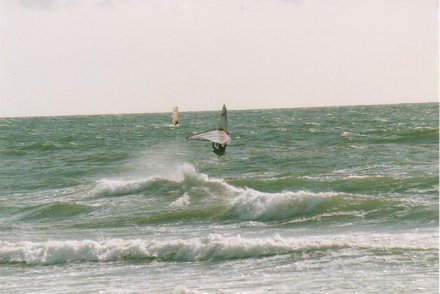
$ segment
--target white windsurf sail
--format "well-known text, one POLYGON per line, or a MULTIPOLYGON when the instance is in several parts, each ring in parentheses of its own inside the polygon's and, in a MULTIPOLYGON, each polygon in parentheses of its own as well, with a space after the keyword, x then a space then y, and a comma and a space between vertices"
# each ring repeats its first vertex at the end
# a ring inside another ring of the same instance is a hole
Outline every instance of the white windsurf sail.
POLYGON ((226 145, 230 143, 231 139, 230 135, 225 131, 221 130, 213 130, 205 132, 204 132, 192 135, 186 138, 189 140, 209 141, 223 145, 226 145))
POLYGON ((171 121, 174 126, 175 124, 175 126, 179 124, 179 111, 177 106, 173 108, 172 113, 171 121))

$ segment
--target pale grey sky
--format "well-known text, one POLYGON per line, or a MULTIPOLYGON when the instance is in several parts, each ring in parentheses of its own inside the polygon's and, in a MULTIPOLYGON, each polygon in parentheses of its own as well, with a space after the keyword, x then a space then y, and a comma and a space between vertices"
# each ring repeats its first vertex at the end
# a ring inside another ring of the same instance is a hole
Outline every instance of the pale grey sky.
POLYGON ((224 103, 231 109, 245 109, 395 103, 438 101, 439 89, 439 13, 438 0, 148 0, 0 0, 0 117, 22 116, 121 113, 166 112, 177 104, 182 111, 219 110, 224 103))

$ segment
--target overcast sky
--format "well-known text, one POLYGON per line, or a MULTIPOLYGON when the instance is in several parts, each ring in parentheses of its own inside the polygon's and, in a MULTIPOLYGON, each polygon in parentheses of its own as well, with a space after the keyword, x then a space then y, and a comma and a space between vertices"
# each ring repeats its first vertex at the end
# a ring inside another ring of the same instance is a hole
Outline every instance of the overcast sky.
POLYGON ((439 33, 438 0, 148 0, 0 0, 0 117, 21 116, 122 113, 166 112, 178 105, 182 111, 219 110, 224 102, 230 109, 280 108, 438 101, 439 33))

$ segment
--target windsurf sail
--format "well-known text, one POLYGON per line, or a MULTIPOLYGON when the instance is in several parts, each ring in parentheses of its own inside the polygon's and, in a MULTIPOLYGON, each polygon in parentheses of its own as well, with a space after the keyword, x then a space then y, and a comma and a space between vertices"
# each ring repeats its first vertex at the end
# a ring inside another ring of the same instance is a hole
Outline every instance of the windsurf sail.
POLYGON ((179 111, 177 106, 173 108, 172 113, 171 121, 173 125, 177 126, 179 123, 179 111))
POLYGON ((228 131, 228 123, 226 107, 224 104, 223 106, 220 119, 219 128, 217 129, 207 131, 199 133, 197 133, 187 137, 188 140, 208 141, 212 142, 213 151, 219 156, 224 155, 226 147, 231 141, 231 137, 228 131))
POLYGON ((189 140, 210 141, 217 144, 226 145, 230 143, 231 139, 230 135, 225 131, 217 129, 212 130, 204 132, 191 135, 191 136, 187 137, 188 141, 189 140))

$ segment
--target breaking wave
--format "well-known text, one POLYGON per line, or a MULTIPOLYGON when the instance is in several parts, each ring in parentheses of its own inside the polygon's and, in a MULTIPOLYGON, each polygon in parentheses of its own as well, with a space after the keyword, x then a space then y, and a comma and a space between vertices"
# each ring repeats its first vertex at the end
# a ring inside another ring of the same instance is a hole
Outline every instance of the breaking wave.
MULTIPOLYGON (((300 223, 314 221, 314 222, 347 219, 381 222, 411 220, 430 223, 438 220, 438 209, 432 206, 430 201, 424 202, 417 202, 386 196, 362 194, 363 190, 357 191, 350 189, 346 191, 313 192, 305 190, 301 191, 264 192, 244 186, 247 182, 238 182, 238 186, 229 184, 223 179, 211 178, 204 174, 197 171, 194 165, 185 162, 166 168, 156 169, 152 175, 135 178, 102 179, 97 182, 91 193, 92 197, 111 197, 136 195, 131 213, 127 215, 127 211, 113 205, 112 225, 123 226, 132 223, 140 225, 163 223, 189 222, 194 220, 213 221, 244 221, 277 222, 283 223, 290 222, 300 223), (138 199, 145 199, 152 200, 157 206, 153 212, 147 212, 137 205, 146 205, 138 199)), ((389 183, 388 178, 351 177, 341 180, 335 179, 335 185, 343 186, 347 181, 351 182, 356 181, 356 187, 361 185, 368 186, 381 185, 381 180, 389 183)), ((96 221, 90 218, 86 224, 91 227, 105 225, 102 218, 96 221)), ((297 179, 313 184, 322 185, 319 179, 297 179)), ((430 188, 435 183, 435 179, 428 183, 430 188)), ((412 181, 406 180, 411 184, 418 179, 412 181)), ((252 179, 249 183, 255 183, 252 179)))
POLYGON ((258 258, 289 254, 300 257, 306 255, 324 254, 344 249, 363 250, 371 251, 380 250, 385 254, 392 254, 397 249, 401 251, 431 251, 435 254, 438 248, 436 235, 431 233, 419 233, 415 234, 362 234, 315 236, 289 238, 283 237, 277 234, 256 239, 238 236, 223 236, 215 233, 205 237, 164 241, 137 239, 126 240, 122 239, 112 239, 99 241, 91 240, 76 240, 33 242, 19 242, 15 243, 0 241, 0 263, 22 263, 32 265, 44 265, 77 262, 151 261, 173 262, 188 261, 219 260, 258 258), (424 243, 420 243, 423 237, 424 243))
POLYGON ((158 172, 156 175, 135 177, 131 176, 121 179, 103 179, 98 181, 96 186, 91 194, 121 195, 139 192, 144 190, 154 182, 165 181, 173 183, 181 183, 186 180, 204 180, 208 178, 205 174, 197 172, 194 166, 188 163, 183 163, 167 170, 158 172))
POLYGON ((427 203, 420 203, 376 196, 347 194, 345 193, 327 192, 315 193, 304 191, 295 192, 289 191, 278 193, 269 193, 261 192, 251 189, 244 189, 240 195, 231 201, 229 212, 242 220, 273 221, 284 221, 293 220, 298 222, 317 221, 323 220, 328 221, 332 219, 338 220, 342 217, 347 218, 354 218, 363 220, 400 221, 404 219, 414 219, 420 221, 436 222, 438 217, 438 211, 435 207, 431 208, 427 203))
MULTIPOLYGON (((234 181, 233 185, 220 178, 210 178, 206 174, 198 172, 194 165, 184 162, 156 169, 149 175, 145 175, 99 180, 85 193, 82 185, 76 199, 73 191, 69 190, 71 201, 55 201, 38 205, 30 205, 26 207, 6 208, 2 210, 9 213, 24 221, 49 221, 55 219, 65 220, 75 218, 74 226, 91 228, 108 227, 122 227, 136 225, 190 223, 196 220, 204 222, 232 222, 255 221, 272 225, 277 224, 332 223, 351 224, 359 222, 392 223, 407 221, 434 224, 438 223, 438 206, 433 206, 432 201, 429 197, 411 201, 407 198, 362 194, 366 190, 354 191, 350 189, 346 191, 314 192, 309 190, 295 191, 293 186, 291 190, 279 192, 265 192, 245 186, 246 182, 234 181), (103 218, 102 215, 111 207, 112 214, 103 218), (85 220, 77 217, 87 215, 85 220)), ((355 186, 378 186, 388 184, 393 179, 351 176, 346 179, 337 179, 333 181, 342 187, 347 181, 356 181, 355 186)), ((397 183, 414 188, 431 188, 438 183, 438 179, 431 177, 425 186, 420 186, 420 179, 401 180, 397 183)), ((311 184, 322 185, 320 178, 298 178, 297 181, 306 181, 311 184)), ((291 177, 279 181, 292 181, 291 177)), ((255 179, 247 182, 253 184, 255 179)))
POLYGON ((124 195, 137 193, 146 190, 152 190, 155 188, 154 184, 159 186, 163 184, 172 188, 179 186, 175 184, 203 185, 207 184, 218 184, 219 186, 226 187, 230 189, 234 189, 234 187, 228 184, 223 180, 209 178, 206 174, 198 172, 192 164, 184 162, 186 163, 177 164, 169 168, 156 171, 154 175, 148 176, 143 175, 136 177, 130 176, 126 178, 118 179, 102 179, 98 181, 92 192, 92 195, 124 195))

